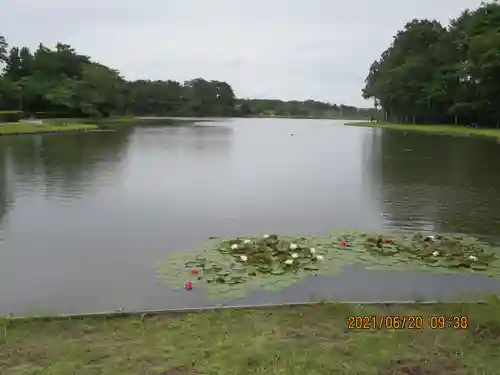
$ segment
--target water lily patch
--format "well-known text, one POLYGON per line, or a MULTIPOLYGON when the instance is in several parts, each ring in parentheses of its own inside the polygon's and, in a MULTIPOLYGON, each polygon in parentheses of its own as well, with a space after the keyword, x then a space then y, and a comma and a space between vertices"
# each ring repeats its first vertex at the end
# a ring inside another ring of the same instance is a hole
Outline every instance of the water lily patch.
POLYGON ((199 248, 170 254, 165 261, 160 264, 157 272, 158 278, 174 289, 184 286, 185 290, 202 289, 206 291, 209 297, 219 299, 244 297, 249 291, 262 289, 270 291, 278 291, 304 278, 318 275, 331 276, 349 264, 361 264, 368 268, 389 269, 409 269, 445 273, 480 273, 490 276, 500 276, 500 249, 476 238, 460 234, 443 234, 425 235, 421 233, 400 232, 389 234, 369 233, 358 231, 334 231, 323 237, 289 237, 270 234, 254 237, 240 237, 228 239, 211 238, 199 248))

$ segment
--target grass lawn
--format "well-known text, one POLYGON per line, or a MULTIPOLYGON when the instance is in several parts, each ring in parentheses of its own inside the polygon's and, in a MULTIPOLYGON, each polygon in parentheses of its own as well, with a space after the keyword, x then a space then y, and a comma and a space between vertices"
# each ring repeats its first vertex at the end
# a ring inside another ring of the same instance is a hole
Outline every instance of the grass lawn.
POLYGON ((51 375, 74 374, 84 375, 105 374, 197 375, 270 374, 296 375, 355 374, 407 375, 464 374, 500 374, 500 301, 492 300, 489 304, 381 305, 356 305, 322 304, 309 306, 253 309, 227 309, 137 317, 125 316, 110 318, 74 318, 70 320, 50 320, 0 321, 0 374, 18 375, 25 374, 51 375), (356 316, 375 316, 377 326, 382 317, 422 317, 423 329, 348 329, 348 321, 356 316), (443 317, 445 325, 454 325, 453 317, 462 317, 462 328, 447 327, 431 329, 432 316, 443 317))
POLYGON ((464 126, 452 125, 438 125, 402 124, 398 124, 379 122, 381 123, 373 122, 350 122, 345 124, 351 126, 376 127, 400 130, 430 132, 449 134, 476 135, 483 136, 500 137, 500 129, 490 129, 482 128, 476 129, 464 126))
POLYGON ((98 119, 98 121, 105 122, 120 123, 135 122, 139 120, 139 118, 135 116, 120 116, 118 117, 110 117, 102 119, 98 119))
POLYGON ((30 123, 0 123, 0 135, 30 134, 39 133, 43 133, 60 132, 69 131, 92 130, 98 129, 98 125, 88 124, 71 123, 65 124, 60 124, 50 123, 39 125, 34 124, 30 123))

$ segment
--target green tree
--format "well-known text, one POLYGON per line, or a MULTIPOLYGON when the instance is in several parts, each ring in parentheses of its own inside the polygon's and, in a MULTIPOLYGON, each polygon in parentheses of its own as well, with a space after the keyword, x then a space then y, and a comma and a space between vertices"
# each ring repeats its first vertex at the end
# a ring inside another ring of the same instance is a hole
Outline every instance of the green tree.
POLYGON ((122 109, 124 86, 124 81, 116 70, 111 69, 103 65, 94 63, 87 63, 83 65, 81 81, 73 81, 68 85, 76 95, 75 97, 80 110, 84 115, 93 116, 109 116, 110 114, 117 113, 122 109))
POLYGON ((8 45, 6 41, 5 37, 0 34, 0 62, 5 63, 7 62, 7 53, 8 45))
POLYGON ((0 77, 0 109, 20 109, 31 114, 48 117, 53 116, 76 117, 86 116, 97 117, 122 114, 169 116, 226 116, 269 115, 307 117, 368 117, 369 110, 362 111, 355 107, 325 103, 313 100, 296 101, 237 99, 233 89, 228 82, 198 78, 181 83, 173 80, 145 80, 127 81, 114 69, 92 61, 90 57, 80 54, 68 44, 58 43, 52 49, 40 43, 34 52, 24 46, 13 46, 8 52, 5 38, 0 37, 0 59, 5 62, 3 73, 0 77))
POLYGON ((362 93, 365 98, 371 98, 382 107, 388 120, 399 122, 448 123, 480 123, 486 126, 500 126, 500 88, 496 83, 500 78, 500 5, 496 1, 483 4, 474 11, 466 10, 451 22, 449 27, 445 28, 436 21, 424 20, 413 20, 397 33, 388 49, 382 53, 380 59, 371 65, 362 93))
POLYGON ((4 70, 4 76, 11 79, 15 81, 21 78, 21 66, 20 51, 18 47, 12 47, 9 52, 8 56, 4 70))

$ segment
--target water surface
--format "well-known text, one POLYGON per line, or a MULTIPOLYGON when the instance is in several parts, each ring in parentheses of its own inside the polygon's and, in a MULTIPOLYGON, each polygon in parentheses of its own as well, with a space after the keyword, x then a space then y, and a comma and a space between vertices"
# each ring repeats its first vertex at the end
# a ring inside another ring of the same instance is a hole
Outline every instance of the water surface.
MULTIPOLYGON (((172 291, 155 280, 155 264, 165 258, 168 252, 200 245, 207 237, 269 233, 320 235, 335 227, 381 230, 398 228, 458 232, 496 238, 500 225, 500 163, 500 146, 492 139, 445 136, 345 126, 340 120, 234 119, 183 127, 161 126, 126 127, 114 133, 92 133, 6 137, 0 138, 0 314, 44 312, 64 313, 101 310, 192 307, 210 304, 198 292, 172 291)), ((313 295, 344 300, 360 300, 430 298, 450 298, 457 293, 500 290, 500 283, 481 277, 448 277, 367 271, 354 267, 333 279, 317 279, 296 285, 280 293, 256 293, 238 303, 291 302, 307 300, 313 295)))

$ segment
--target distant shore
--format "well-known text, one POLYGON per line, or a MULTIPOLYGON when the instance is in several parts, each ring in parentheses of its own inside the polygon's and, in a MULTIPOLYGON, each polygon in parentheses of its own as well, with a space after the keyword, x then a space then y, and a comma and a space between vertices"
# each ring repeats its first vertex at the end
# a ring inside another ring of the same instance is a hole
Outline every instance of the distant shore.
POLYGON ((224 119, 228 120, 236 118, 247 118, 286 119, 310 119, 333 120, 359 121, 366 120, 366 118, 358 118, 360 119, 345 117, 331 117, 309 116, 284 116, 258 115, 251 115, 247 116, 238 116, 234 117, 228 116, 218 117, 214 116, 200 117, 187 117, 165 116, 136 116, 138 117, 130 116, 120 117, 115 119, 111 118, 103 121, 110 122, 130 122, 136 120, 159 120, 161 119, 185 121, 194 120, 201 121, 224 120, 224 119))
POLYGON ((252 115, 250 116, 245 116, 241 117, 241 116, 238 118, 270 118, 291 119, 312 119, 333 120, 345 120, 354 121, 358 120, 362 121, 363 120, 367 120, 367 118, 365 117, 359 117, 359 118, 347 116, 345 117, 334 117, 312 116, 290 116, 268 115, 252 115))
POLYGON ((151 123, 157 123, 162 120, 169 121, 175 120, 180 122, 211 121, 207 119, 181 118, 176 118, 160 117, 156 118, 152 117, 142 117, 127 116, 123 117, 114 117, 101 119, 83 118, 72 118, 62 119, 64 118, 42 120, 43 122, 39 124, 30 122, 21 122, 0 123, 0 136, 28 135, 35 134, 50 134, 59 133, 82 132, 98 132, 113 131, 118 127, 137 122, 144 124, 151 123))
POLYGON ((84 131, 99 131, 99 126, 94 124, 72 123, 47 123, 37 124, 26 122, 18 122, 16 123, 0 123, 0 136, 11 135, 45 134, 54 133, 84 131))
POLYGON ((2 348, 0 362, 5 373, 38 373, 50 368, 50 374, 60 375, 78 372, 110 374, 120 373, 183 374, 295 374, 304 373, 311 374, 338 373, 361 374, 440 374, 449 371, 455 373, 494 374, 498 366, 497 351, 500 328, 500 305, 498 299, 486 304, 452 304, 448 303, 397 305, 382 304, 364 305, 334 304, 327 303, 305 306, 209 310, 197 312, 150 315, 41 320, 0 320, 0 344, 2 348))
POLYGON ((455 125, 409 124, 399 124, 383 122, 363 122, 351 122, 345 123, 345 125, 352 126, 383 128, 407 131, 413 131, 460 135, 472 135, 493 137, 500 138, 500 129, 488 128, 474 128, 465 126, 455 125))

